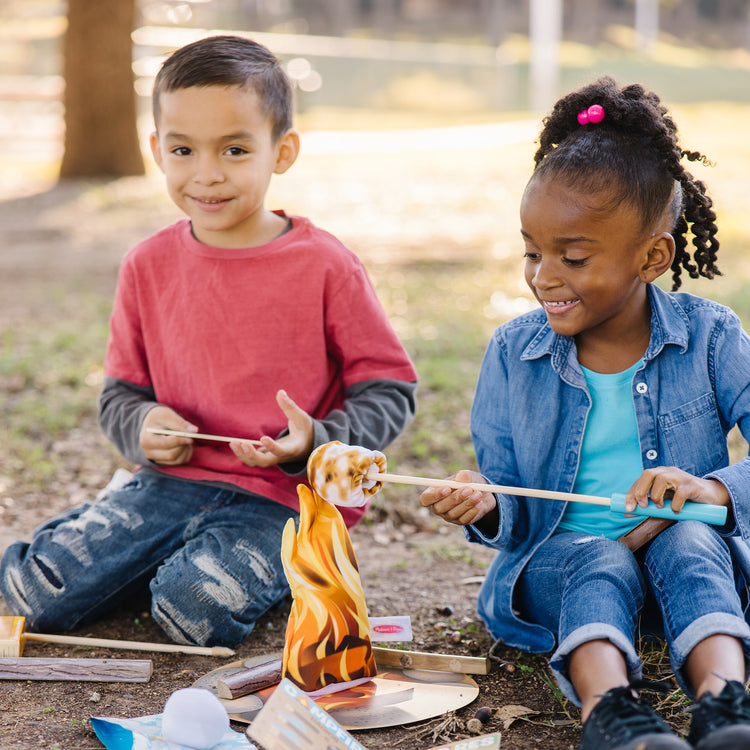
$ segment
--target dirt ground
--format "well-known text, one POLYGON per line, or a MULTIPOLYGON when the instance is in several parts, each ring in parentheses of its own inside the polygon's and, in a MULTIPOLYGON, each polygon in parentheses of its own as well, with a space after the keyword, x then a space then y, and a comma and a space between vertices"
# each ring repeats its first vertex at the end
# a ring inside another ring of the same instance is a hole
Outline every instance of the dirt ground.
MULTIPOLYGON (((0 257, 0 318, 7 333, 20 318, 43 317, 45 304, 60 287, 73 296, 89 289, 108 294, 113 290, 119 258, 136 240, 177 216, 161 193, 160 178, 152 176, 100 186, 98 193, 89 186, 63 185, 48 191, 44 185, 22 186, 26 194, 6 195, 0 206, 3 247, 0 257)), ((493 644, 475 612, 476 578, 482 575, 492 552, 466 543, 460 531, 447 525, 437 528, 416 512, 410 517, 393 513, 354 530, 353 536, 371 615, 410 614, 415 638, 409 649, 476 656, 487 655, 493 644)), ((153 659, 153 676, 147 684, 25 681, 0 681, 0 747, 4 750, 73 750, 102 747, 88 723, 91 716, 134 717, 161 712, 168 695, 222 664, 218 658, 66 647, 30 642, 24 653, 29 656, 153 659)), ((580 731, 578 710, 557 699, 542 657, 531 657, 501 646, 497 648, 491 674, 476 677, 480 692, 474 703, 454 713, 407 726, 357 732, 357 739, 366 747, 417 750, 469 735, 465 724, 481 705, 498 710, 508 706, 525 706, 520 719, 505 722, 496 715, 483 727, 486 732, 501 732, 503 750, 566 750, 577 746, 580 731)), ((38 522, 83 499, 92 499, 122 462, 106 444, 92 417, 58 439, 52 448, 65 455, 65 471, 44 489, 27 484, 22 465, 0 462, 0 551, 14 538, 27 537, 38 522)), ((432 185, 431 221, 424 222, 426 207, 412 204, 400 227, 389 230, 359 215, 360 231, 382 252, 394 251, 395 239, 411 232, 410 243, 418 239, 417 225, 431 228, 425 242, 437 256, 444 247, 434 239, 443 232, 443 215, 432 185)), ((110 617, 75 634, 104 638, 165 641, 162 631, 149 619, 146 602, 129 602, 110 617)), ((268 614, 237 652, 241 659, 282 649, 288 604, 268 614)), ((341 163, 316 182, 316 192, 344 199, 329 183, 348 167, 341 163)), ((291 202, 305 210, 305 172, 291 187, 291 202)), ((323 226, 333 225, 342 205, 330 206, 331 223, 317 203, 315 220, 323 226)), ((469 217, 464 231, 481 231, 493 222, 469 217)), ((346 242, 364 244, 362 235, 352 228, 346 242)), ((434 178, 427 169, 425 184, 434 178)), ((238 732, 246 727, 232 724, 238 732)))

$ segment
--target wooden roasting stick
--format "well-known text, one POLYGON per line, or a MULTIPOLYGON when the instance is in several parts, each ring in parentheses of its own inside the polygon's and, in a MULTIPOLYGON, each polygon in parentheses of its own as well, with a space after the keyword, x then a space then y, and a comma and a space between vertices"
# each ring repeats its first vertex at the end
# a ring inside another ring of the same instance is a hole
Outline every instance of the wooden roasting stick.
POLYGON ((119 640, 48 634, 24 633, 22 637, 27 640, 67 645, 74 645, 93 648, 107 648, 140 651, 177 653, 197 655, 227 657, 235 655, 235 651, 229 648, 217 646, 213 647, 207 647, 184 645, 172 643, 165 643, 119 640))
POLYGON ((219 646, 207 647, 165 643, 105 639, 66 635, 46 634, 24 632, 25 624, 25 616, 0 616, 0 657, 21 657, 25 641, 32 641, 95 648, 123 649, 137 651, 167 652, 225 657, 232 656, 236 653, 231 649, 219 646))
POLYGON ((247 438, 231 437, 221 436, 209 434, 185 432, 163 428, 147 428, 148 432, 153 434, 167 436, 184 437, 199 440, 203 440, 225 442, 241 442, 250 443, 254 445, 262 445, 261 441, 247 438))
POLYGON ((89 681, 112 682, 148 682, 152 673, 152 660, 90 659, 28 657, 0 657, 0 680, 89 681))
MULTIPOLYGON (((378 667, 406 668, 469 674, 489 674, 490 663, 487 658, 440 654, 373 647, 373 654, 378 667)), ((282 657, 276 654, 245 669, 229 674, 216 681, 217 697, 224 699, 235 699, 280 682, 282 675, 282 657)))
MULTIPOLYGON (((625 495, 616 493, 609 497, 597 496, 563 492, 470 482, 462 482, 450 479, 434 479, 392 474, 372 470, 363 475, 366 479, 378 482, 389 482, 428 487, 448 487, 454 489, 468 488, 479 491, 583 503, 607 506, 615 513, 626 513, 624 507, 625 495)), ((686 501, 678 514, 672 511, 668 500, 660 509, 651 501, 646 508, 638 506, 632 511, 628 511, 628 515, 647 516, 673 520, 697 520, 717 525, 726 524, 727 508, 723 506, 707 504, 696 501, 686 501)))

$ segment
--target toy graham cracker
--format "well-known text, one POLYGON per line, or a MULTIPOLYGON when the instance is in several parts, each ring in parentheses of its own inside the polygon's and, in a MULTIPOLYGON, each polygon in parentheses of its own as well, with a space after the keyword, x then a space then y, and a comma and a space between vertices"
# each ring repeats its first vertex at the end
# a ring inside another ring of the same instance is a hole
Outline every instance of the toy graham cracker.
POLYGON ((295 532, 294 520, 288 521, 283 533, 281 555, 293 601, 286 631, 282 670, 284 676, 313 697, 345 689, 369 680, 376 674, 366 604, 356 559, 347 528, 336 505, 355 507, 364 505, 381 485, 364 477, 375 463, 378 472, 385 472, 386 458, 381 452, 343 445, 337 441, 322 445, 311 454, 308 463, 308 477, 312 489, 299 484, 300 515, 299 530, 295 532))

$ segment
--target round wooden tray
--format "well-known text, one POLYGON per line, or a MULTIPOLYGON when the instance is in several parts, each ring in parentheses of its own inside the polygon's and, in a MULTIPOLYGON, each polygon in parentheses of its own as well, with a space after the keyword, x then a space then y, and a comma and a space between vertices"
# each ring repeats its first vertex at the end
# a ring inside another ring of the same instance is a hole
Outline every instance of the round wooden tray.
MULTIPOLYGON (((372 729, 407 724, 428 719, 462 707, 472 702, 479 695, 479 687, 472 678, 464 674, 433 671, 394 668, 380 671, 373 679, 363 685, 316 699, 316 703, 324 709, 346 730, 372 729)), ((277 686, 273 686, 235 699, 219 699, 227 711, 230 720, 250 724, 277 686)), ((243 671, 269 658, 265 655, 231 663, 210 672, 198 679, 193 686, 207 689, 217 695, 217 680, 228 675, 243 671)))

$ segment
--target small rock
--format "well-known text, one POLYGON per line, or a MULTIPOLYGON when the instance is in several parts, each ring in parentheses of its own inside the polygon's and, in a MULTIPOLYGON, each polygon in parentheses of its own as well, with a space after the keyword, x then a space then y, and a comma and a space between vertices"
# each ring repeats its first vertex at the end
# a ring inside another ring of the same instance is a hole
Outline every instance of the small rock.
POLYGON ((467 721, 466 725, 467 731, 471 734, 476 735, 480 734, 483 730, 483 722, 476 718, 472 718, 467 721))
POLYGON ((170 677, 173 680, 188 679, 195 680, 198 676, 197 672, 189 669, 184 669, 177 672, 172 673, 170 677))
POLYGON ((437 613, 442 616, 449 617, 454 614, 454 608, 449 605, 444 605, 436 608, 437 613))
POLYGON ((91 702, 96 703, 100 702, 101 699, 101 695, 97 692, 92 692, 88 700, 91 702))
POLYGON ((480 721, 484 724, 490 720, 492 716, 492 709, 488 707, 484 706, 479 708, 476 712, 474 717, 480 721))

